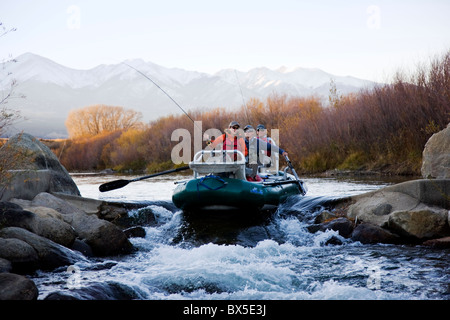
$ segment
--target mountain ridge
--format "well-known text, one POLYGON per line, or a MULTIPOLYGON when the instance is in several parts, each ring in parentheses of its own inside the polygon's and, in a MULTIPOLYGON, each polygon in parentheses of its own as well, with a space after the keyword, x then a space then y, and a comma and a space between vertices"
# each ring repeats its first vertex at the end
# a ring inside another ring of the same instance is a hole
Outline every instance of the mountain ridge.
POLYGON ((177 114, 181 112, 165 94, 139 73, 141 72, 154 81, 187 111, 201 108, 206 110, 217 107, 237 108, 241 106, 243 99, 256 98, 263 100, 273 93, 301 96, 316 95, 327 98, 332 78, 341 94, 358 91, 362 88, 373 86, 374 82, 349 76, 336 76, 316 68, 293 68, 281 67, 274 70, 265 67, 253 68, 246 72, 233 69, 224 69, 212 74, 175 68, 169 68, 139 59, 131 59, 115 64, 103 64, 84 70, 69 68, 44 57, 31 53, 26 53, 9 62, 5 62, 0 73, 0 90, 4 92, 13 78, 17 81, 16 92, 25 95, 27 99, 11 99, 8 103, 8 108, 20 110, 26 120, 19 122, 8 131, 8 135, 24 131, 43 138, 65 138, 67 134, 64 123, 70 110, 96 104, 118 105, 142 112, 145 123, 168 114, 177 114), (49 121, 53 124, 49 128, 49 121))

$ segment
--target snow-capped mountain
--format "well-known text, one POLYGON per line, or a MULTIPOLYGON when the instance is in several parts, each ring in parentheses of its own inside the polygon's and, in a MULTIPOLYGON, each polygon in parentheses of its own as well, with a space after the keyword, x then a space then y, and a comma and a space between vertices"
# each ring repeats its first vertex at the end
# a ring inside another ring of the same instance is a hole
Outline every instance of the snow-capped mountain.
POLYGON ((208 109, 218 107, 236 108, 242 106, 242 98, 259 98, 263 100, 272 93, 302 96, 314 94, 327 97, 329 92, 331 79, 335 82, 337 89, 343 94, 356 91, 363 87, 373 86, 372 82, 351 77, 343 77, 335 76, 318 69, 297 68, 292 70, 283 67, 279 69, 257 68, 244 72, 228 69, 222 70, 214 74, 209 74, 175 68, 168 68, 138 59, 110 65, 101 65, 88 70, 77 70, 66 67, 48 59, 31 53, 27 53, 18 57, 13 61, 4 63, 0 69, 0 95, 5 95, 13 78, 17 83, 14 93, 24 95, 25 99, 8 99, 8 108, 20 110, 24 120, 14 126, 9 134, 22 130, 40 137, 67 137, 67 132, 64 123, 70 110, 96 104, 120 106, 142 112, 146 122, 168 114, 177 114, 182 111, 158 88, 140 73, 144 74, 156 83, 186 110, 197 109, 208 109))

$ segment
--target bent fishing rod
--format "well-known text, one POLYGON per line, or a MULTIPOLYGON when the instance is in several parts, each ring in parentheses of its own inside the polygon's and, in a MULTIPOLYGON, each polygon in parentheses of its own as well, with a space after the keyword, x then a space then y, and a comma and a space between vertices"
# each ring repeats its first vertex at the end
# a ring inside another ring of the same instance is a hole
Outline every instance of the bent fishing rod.
MULTIPOLYGON (((105 192, 117 189, 124 187, 130 183, 162 175, 181 171, 190 169, 189 165, 184 167, 182 167, 169 170, 149 175, 129 180, 122 179, 109 182, 103 184, 99 186, 99 192, 105 192)), ((193 123, 198 129, 198 127, 195 122, 183 108, 162 88, 152 79, 144 73, 138 69, 130 65, 125 62, 121 62, 125 65, 131 68, 150 81, 168 97, 193 123)))
POLYGON ((125 62, 121 62, 125 65, 129 67, 137 72, 144 77, 150 81, 168 97, 188 118, 192 121, 194 125, 198 127, 195 122, 187 112, 182 108, 180 104, 173 99, 168 93, 153 80, 148 76, 144 73, 142 72, 138 69, 132 66, 125 62))

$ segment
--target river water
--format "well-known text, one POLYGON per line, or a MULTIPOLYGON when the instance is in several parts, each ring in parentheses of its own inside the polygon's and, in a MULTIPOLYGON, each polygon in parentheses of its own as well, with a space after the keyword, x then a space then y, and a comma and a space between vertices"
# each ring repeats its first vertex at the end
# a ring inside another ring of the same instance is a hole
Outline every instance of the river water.
POLYGON ((450 259, 449 250, 438 250, 417 246, 391 245, 365 245, 342 238, 335 231, 309 233, 306 228, 329 200, 349 195, 359 194, 380 188, 394 182, 369 179, 308 178, 304 180, 308 188, 307 197, 292 199, 272 215, 260 221, 246 221, 238 216, 232 219, 192 222, 172 205, 171 197, 175 182, 188 176, 168 175, 133 183, 121 189, 101 194, 97 188, 102 183, 122 178, 117 176, 99 176, 86 174, 72 176, 84 197, 113 201, 145 202, 145 209, 135 210, 129 213, 137 217, 150 211, 157 219, 157 226, 143 225, 146 231, 146 238, 131 238, 132 243, 138 250, 134 253, 123 257, 93 258, 77 263, 69 269, 63 268, 49 272, 38 271, 33 278, 39 289, 39 299, 44 299, 50 292, 59 291, 74 295, 82 289, 106 283, 126 291, 132 298, 140 300, 206 299, 219 300, 237 299, 274 300, 303 299, 326 300, 333 299, 392 300, 429 299, 446 300, 450 298, 450 259), (326 244, 332 238, 342 240, 340 245, 326 244))

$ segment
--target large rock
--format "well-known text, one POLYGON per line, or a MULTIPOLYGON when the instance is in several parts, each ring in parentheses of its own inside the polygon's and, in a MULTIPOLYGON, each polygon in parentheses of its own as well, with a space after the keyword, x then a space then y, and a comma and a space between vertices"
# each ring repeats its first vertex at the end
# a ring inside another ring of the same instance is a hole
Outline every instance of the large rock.
POLYGON ((349 238, 351 235, 354 228, 354 226, 353 222, 348 219, 344 217, 340 217, 330 221, 319 224, 318 227, 317 231, 322 231, 331 230, 338 231, 341 236, 345 238, 349 238))
POLYGON ((39 193, 31 202, 32 205, 51 208, 62 214, 63 219, 73 227, 77 235, 87 243, 92 249, 95 255, 100 256, 105 256, 126 253, 130 253, 133 247, 124 232, 112 223, 99 218, 94 214, 90 215, 77 207, 59 198, 47 193, 39 193))
POLYGON ((427 178, 450 179, 450 122, 445 129, 431 136, 427 142, 423 151, 423 158, 421 172, 423 177, 427 178))
POLYGON ((423 243, 423 245, 428 246, 435 248, 444 249, 450 249, 450 236, 448 237, 447 237, 436 239, 428 240, 423 243))
POLYGON ((348 207, 347 216, 351 218, 385 228, 407 238, 423 239, 439 237, 450 235, 448 212, 450 208, 450 179, 433 180, 426 179, 405 182, 364 194, 351 197, 352 204, 348 207))
POLYGON ((89 286, 81 288, 76 288, 69 291, 58 291, 50 293, 44 300, 134 300, 139 298, 138 294, 130 287, 126 286, 126 285, 114 282, 104 282, 100 283, 94 283, 89 286))
POLYGON ((450 234, 450 228, 448 224, 448 214, 446 209, 429 208, 422 210, 400 211, 393 212, 389 217, 388 227, 404 237, 408 237, 420 239, 439 238, 450 234))
POLYGON ((10 261, 6 259, 2 258, 0 258, 0 273, 9 272, 12 270, 12 265, 10 261))
POLYGON ((13 270, 18 273, 27 272, 35 270, 38 266, 39 257, 35 249, 26 242, 16 238, 0 238, 0 258, 2 258, 9 261, 13 270))
POLYGON ((58 192, 76 195, 80 195, 79 190, 67 171, 61 164, 58 159, 47 146, 29 134, 22 133, 16 135, 8 140, 6 144, 0 148, 0 159, 7 159, 6 162, 10 163, 9 172, 10 177, 4 182, 7 186, 0 196, 0 200, 8 200, 12 198, 26 199, 30 200, 37 194, 41 192, 58 192))
POLYGON ((0 273, 0 300, 37 300, 39 291, 37 287, 33 281, 29 279, 24 276, 19 275, 10 273, 0 273))
POLYGON ((57 267, 74 264, 76 261, 84 260, 83 256, 50 240, 35 234, 22 228, 14 227, 8 227, 0 230, 0 238, 7 239, 18 239, 30 245, 36 252, 38 256, 38 264, 37 268, 50 270, 57 267))
POLYGON ((60 214, 53 209, 42 207, 30 207, 24 210, 17 204, 6 202, 0 202, 0 228, 9 227, 20 227, 51 240, 66 247, 71 247, 75 239, 76 235, 74 229, 67 223, 63 221, 60 214))
POLYGON ((35 222, 31 231, 41 236, 51 240, 63 246, 70 248, 73 244, 76 237, 76 233, 73 227, 64 221, 60 213, 53 209, 44 207, 31 207, 26 209, 35 214, 35 222))
POLYGON ((362 223, 357 226, 353 231, 351 238, 354 241, 358 241, 365 244, 382 243, 395 244, 399 242, 399 236, 396 235, 378 226, 368 223, 362 223))

